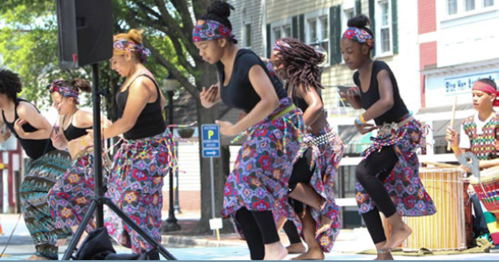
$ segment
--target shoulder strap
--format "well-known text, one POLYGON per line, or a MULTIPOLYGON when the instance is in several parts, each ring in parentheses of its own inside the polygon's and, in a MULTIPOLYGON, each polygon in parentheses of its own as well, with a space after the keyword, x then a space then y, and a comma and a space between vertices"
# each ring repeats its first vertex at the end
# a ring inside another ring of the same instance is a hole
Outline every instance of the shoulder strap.
POLYGON ((157 99, 156 102, 160 101, 161 97, 161 95, 160 91, 159 86, 155 79, 149 75, 145 74, 140 74, 142 75, 138 75, 134 80, 141 76, 144 76, 150 79, 154 84, 156 88, 157 95, 157 99))

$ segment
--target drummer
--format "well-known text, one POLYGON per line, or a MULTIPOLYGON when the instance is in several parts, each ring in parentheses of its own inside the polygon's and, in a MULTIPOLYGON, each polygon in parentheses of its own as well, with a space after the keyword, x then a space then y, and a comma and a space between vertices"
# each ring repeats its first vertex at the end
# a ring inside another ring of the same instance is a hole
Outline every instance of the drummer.
MULTIPOLYGON (((450 126, 447 129, 446 138, 450 143, 455 156, 458 158, 461 153, 469 151, 473 153, 479 161, 479 168, 483 169, 498 166, 499 162, 496 146, 499 133, 499 116, 493 109, 494 106, 499 106, 497 87, 495 82, 487 78, 476 80, 472 87, 472 101, 476 113, 473 115, 464 119, 461 124, 459 142, 456 133, 450 126)), ((499 230, 496 219, 493 214, 487 211, 480 203, 475 193, 469 198, 472 201, 475 214, 475 219, 473 223, 473 230, 475 238, 485 237, 495 245, 499 244, 499 230)))

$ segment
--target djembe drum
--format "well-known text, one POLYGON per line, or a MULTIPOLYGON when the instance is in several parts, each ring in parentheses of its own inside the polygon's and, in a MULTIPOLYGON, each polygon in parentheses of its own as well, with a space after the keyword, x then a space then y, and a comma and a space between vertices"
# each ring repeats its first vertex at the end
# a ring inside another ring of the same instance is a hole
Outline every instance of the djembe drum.
POLYGON ((471 185, 472 185, 479 199, 488 211, 495 214, 496 216, 499 215, 499 167, 493 167, 482 171, 479 178, 474 177, 470 178, 471 185))
POLYGON ((463 187, 463 171, 457 168, 420 168, 419 172, 419 176, 424 187, 433 200, 436 207, 437 211, 434 215, 418 217, 405 217, 403 218, 407 225, 412 228, 412 233, 404 242, 403 247, 403 251, 410 252, 414 252, 424 248, 434 251, 461 250, 466 249, 468 240, 466 230, 466 213, 469 212, 469 204, 467 205, 467 199, 466 188, 463 187))

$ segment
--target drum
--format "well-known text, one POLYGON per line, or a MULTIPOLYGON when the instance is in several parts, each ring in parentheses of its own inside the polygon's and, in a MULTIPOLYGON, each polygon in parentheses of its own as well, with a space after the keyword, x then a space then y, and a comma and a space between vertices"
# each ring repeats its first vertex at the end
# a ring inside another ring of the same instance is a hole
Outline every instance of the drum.
POLYGON ((412 228, 412 234, 404 241, 403 250, 407 252, 416 252, 422 248, 424 248, 434 251, 462 250, 466 249, 471 238, 470 234, 466 232, 466 222, 467 218, 466 214, 470 212, 470 207, 463 179, 463 171, 457 168, 420 168, 419 172, 421 181, 425 189, 432 198, 437 210, 436 214, 428 216, 416 217, 403 217, 404 221, 412 228))
POLYGON ((471 178, 471 183, 478 197, 487 210, 488 211, 497 215, 499 214, 499 167, 495 167, 484 170, 480 173, 480 181, 478 178, 474 177, 471 178))

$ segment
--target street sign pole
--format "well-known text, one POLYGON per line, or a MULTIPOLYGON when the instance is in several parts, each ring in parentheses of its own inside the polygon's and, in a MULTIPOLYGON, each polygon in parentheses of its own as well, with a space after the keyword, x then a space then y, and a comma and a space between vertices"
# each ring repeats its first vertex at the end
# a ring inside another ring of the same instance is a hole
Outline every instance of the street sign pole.
POLYGON ((210 158, 210 169, 211 199, 212 219, 209 220, 211 230, 214 230, 214 234, 216 234, 218 242, 220 239, 219 229, 223 226, 221 218, 216 218, 215 213, 215 201, 214 174, 214 170, 213 157, 220 157, 220 143, 219 126, 215 124, 206 124, 202 126, 202 158, 210 158))

